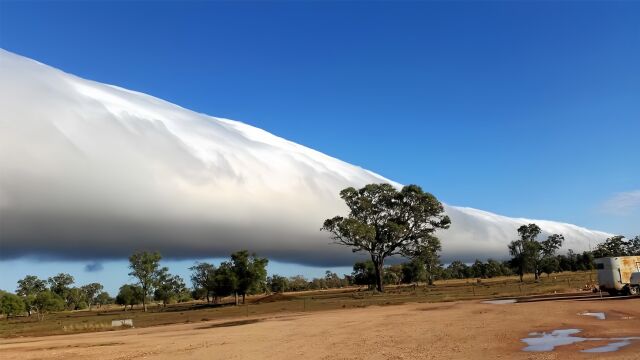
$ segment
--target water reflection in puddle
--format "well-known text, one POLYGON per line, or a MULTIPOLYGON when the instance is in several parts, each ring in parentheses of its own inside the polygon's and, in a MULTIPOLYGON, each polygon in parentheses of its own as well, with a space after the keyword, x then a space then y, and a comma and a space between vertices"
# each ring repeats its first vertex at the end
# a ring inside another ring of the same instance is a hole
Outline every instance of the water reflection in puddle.
POLYGON ((604 346, 584 350, 581 352, 592 353, 613 352, 618 350, 623 347, 631 344, 632 340, 639 340, 640 338, 635 338, 631 338, 611 339, 612 340, 620 340, 622 341, 613 342, 608 344, 604 346))
POLYGON ((528 335, 532 337, 522 339, 528 346, 523 349, 523 351, 534 352, 544 352, 553 351, 558 346, 568 345, 588 341, 612 341, 604 346, 583 350, 581 352, 595 353, 610 352, 616 351, 625 346, 630 345, 633 341, 640 340, 640 337, 612 338, 586 338, 573 335, 580 333, 581 329, 562 329, 555 330, 550 333, 539 333, 535 332, 528 335))
POLYGON ((499 299, 497 300, 490 300, 484 301, 481 303, 488 304, 499 304, 497 305, 504 304, 509 304, 516 303, 516 299, 499 299))
POLYGON ((555 347, 565 345, 586 341, 586 338, 572 336, 582 331, 578 329, 562 329, 560 330, 555 330, 550 333, 530 333, 529 336, 536 336, 538 337, 525 338, 521 340, 529 345, 522 350, 526 351, 552 351, 555 347))
POLYGON ((600 320, 605 320, 606 318, 606 316, 604 312, 584 312, 582 313, 577 314, 579 315, 586 316, 590 316, 595 317, 600 320))

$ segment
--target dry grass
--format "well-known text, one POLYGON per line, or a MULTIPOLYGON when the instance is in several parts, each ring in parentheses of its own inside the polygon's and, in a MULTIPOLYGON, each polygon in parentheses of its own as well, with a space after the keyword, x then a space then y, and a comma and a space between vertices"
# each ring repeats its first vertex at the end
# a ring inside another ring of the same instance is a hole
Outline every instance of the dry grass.
POLYGON ((383 294, 377 293, 360 288, 337 289, 280 294, 273 296, 254 296, 248 298, 248 305, 235 306, 231 305, 232 299, 223 299, 224 304, 214 305, 198 302, 170 305, 166 308, 153 307, 146 314, 139 309, 123 311, 121 307, 114 307, 84 311, 62 312, 48 315, 44 321, 37 321, 36 316, 11 319, 7 321, 0 321, 0 337, 33 336, 110 330, 115 331, 120 328, 111 328, 111 321, 119 319, 132 319, 136 328, 179 323, 190 323, 238 317, 265 317, 291 313, 361 307, 400 304, 408 302, 438 302, 570 292, 577 292, 593 283, 596 275, 592 272, 559 273, 551 277, 544 277, 538 282, 534 282, 532 277, 526 277, 524 283, 520 283, 516 277, 507 277, 484 280, 455 280, 439 281, 433 286, 417 285, 388 286, 383 294))

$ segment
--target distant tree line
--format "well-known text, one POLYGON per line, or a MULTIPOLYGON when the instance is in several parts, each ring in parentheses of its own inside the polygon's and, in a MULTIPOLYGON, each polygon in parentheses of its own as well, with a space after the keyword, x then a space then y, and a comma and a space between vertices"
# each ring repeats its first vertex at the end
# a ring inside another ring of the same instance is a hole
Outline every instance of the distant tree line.
POLYGON ((18 281, 15 294, 4 292, 0 293, 0 310, 8 318, 26 313, 28 317, 34 314, 42 321, 47 313, 65 310, 76 310, 90 308, 95 305, 99 307, 113 301, 109 294, 103 291, 103 286, 98 283, 92 283, 77 287, 73 286, 75 281, 72 275, 65 273, 61 273, 44 280, 32 275, 28 275, 18 281))
POLYGON ((263 293, 267 291, 267 272, 266 267, 268 263, 268 259, 259 257, 255 254, 251 254, 246 250, 242 250, 231 254, 230 260, 224 261, 217 267, 212 264, 204 262, 197 263, 189 269, 192 271, 191 280, 193 287, 193 294, 195 298, 217 303, 221 298, 233 295, 235 299, 235 304, 239 305, 239 298, 241 295, 243 305, 247 295, 259 293, 263 293))

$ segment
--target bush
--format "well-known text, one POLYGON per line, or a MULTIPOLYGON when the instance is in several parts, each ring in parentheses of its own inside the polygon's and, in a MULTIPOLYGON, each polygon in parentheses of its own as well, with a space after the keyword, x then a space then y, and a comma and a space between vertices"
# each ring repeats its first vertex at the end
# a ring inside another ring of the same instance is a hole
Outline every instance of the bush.
POLYGON ((14 294, 8 293, 4 293, 0 299, 0 311, 7 316, 7 319, 12 316, 16 316, 21 314, 25 312, 25 304, 23 300, 18 296, 14 294))

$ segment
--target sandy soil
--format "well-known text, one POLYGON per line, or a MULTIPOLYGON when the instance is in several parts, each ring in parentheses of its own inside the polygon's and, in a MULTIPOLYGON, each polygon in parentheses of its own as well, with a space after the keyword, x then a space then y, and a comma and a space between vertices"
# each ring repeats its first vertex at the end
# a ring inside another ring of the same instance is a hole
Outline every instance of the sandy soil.
POLYGON ((215 321, 75 335, 6 339, 0 340, 0 354, 3 359, 135 359, 139 358, 156 359, 357 359, 640 359, 640 340, 614 353, 600 354, 584 354, 578 350, 601 345, 597 342, 580 343, 561 347, 552 352, 542 353, 530 353, 520 351, 525 345, 520 340, 530 332, 572 328, 584 329, 580 336, 595 337, 617 337, 640 336, 640 298, 633 299, 601 301, 559 301, 498 305, 467 302, 429 304, 413 304, 294 314, 265 318, 241 318, 219 322, 215 321), (576 314, 587 311, 604 311, 607 315, 606 321, 576 314))

